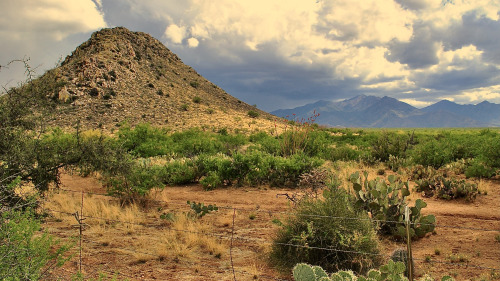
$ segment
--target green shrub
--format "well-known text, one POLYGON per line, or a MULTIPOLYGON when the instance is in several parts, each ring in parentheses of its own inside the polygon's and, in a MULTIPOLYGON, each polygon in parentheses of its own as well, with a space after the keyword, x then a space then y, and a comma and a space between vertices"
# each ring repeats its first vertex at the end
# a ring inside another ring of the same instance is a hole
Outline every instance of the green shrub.
POLYGON ((171 142, 166 131, 160 128, 154 128, 147 124, 138 124, 135 128, 131 128, 128 126, 122 126, 118 132, 118 140, 126 150, 139 157, 151 157, 161 155, 167 155, 170 151, 169 146, 171 146, 171 142))
POLYGON ((397 157, 405 158, 406 152, 414 143, 414 135, 401 135, 384 131, 376 138, 371 142, 372 148, 372 156, 379 160, 383 162, 387 161, 391 155, 397 157))
POLYGON ((0 219, 0 280, 37 280, 41 278, 46 267, 51 263, 60 266, 67 260, 64 256, 69 249, 71 245, 63 245, 56 241, 46 233, 40 233, 40 225, 33 212, 29 210, 21 211, 12 211, 2 212, 0 219))
POLYGON ((205 177, 203 177, 200 181, 205 190, 212 190, 223 185, 223 180, 222 180, 217 172, 218 171, 208 171, 205 177))
POLYGON ((187 104, 182 104, 180 108, 182 111, 187 111, 189 107, 187 104))
POLYGON ((280 141, 279 139, 263 132, 259 132, 250 136, 249 139, 250 142, 255 144, 257 146, 249 148, 250 149, 254 149, 258 150, 274 155, 279 155, 281 154, 281 150, 280 141))
POLYGON ((159 179, 163 184, 172 185, 176 185, 192 183, 197 181, 199 177, 199 173, 198 168, 194 160, 188 158, 186 159, 179 159, 173 160, 163 166, 159 171, 159 179))
POLYGON ((471 163, 471 165, 466 168, 465 169, 465 176, 468 178, 489 178, 494 177, 496 173, 495 169, 492 168, 483 163, 476 160, 471 163))
POLYGON ((473 152, 465 140, 454 140, 450 137, 442 138, 437 137, 436 139, 431 139, 421 143, 414 148, 411 154, 413 159, 416 164, 420 164, 426 166, 430 166, 436 169, 460 159, 469 158, 473 156, 473 152))
POLYGON ((89 91, 89 95, 93 97, 97 97, 99 95, 99 91, 98 89, 94 87, 95 88, 91 88, 89 91))
POLYGON ((498 133, 494 136, 489 138, 487 142, 482 145, 480 149, 480 154, 479 158, 483 159, 484 163, 488 166, 494 168, 500 168, 500 137, 498 133))
POLYGON ((300 201, 287 220, 283 222, 274 239, 271 252, 271 259, 276 266, 283 269, 291 269, 295 264, 303 262, 318 265, 329 271, 335 271, 341 269, 349 269, 360 272, 379 265, 380 259, 376 234, 366 212, 354 205, 354 198, 348 194, 344 189, 332 189, 325 190, 322 199, 316 199, 306 198, 300 201), (340 219, 346 217, 355 219, 340 219))
POLYGON ((162 186, 162 179, 160 175, 161 171, 161 166, 150 166, 143 164, 136 164, 126 173, 107 177, 105 181, 107 182, 107 189, 109 194, 119 197, 123 203, 132 203, 148 194, 153 188, 162 186))
POLYGON ((193 97, 192 101, 195 103, 200 103, 201 102, 201 98, 198 96, 194 96, 196 97, 193 97))
POLYGON ((257 118, 260 114, 257 112, 253 110, 249 110, 251 111, 248 111, 247 115, 252 118, 257 118))
POLYGON ((361 152, 352 148, 345 146, 339 146, 339 147, 332 149, 330 159, 333 161, 341 160, 342 161, 353 161, 358 160, 361 154, 361 152))
POLYGON ((230 185, 235 184, 239 186, 245 184, 252 185, 269 184, 272 186, 282 186, 297 187, 301 175, 308 172, 321 165, 322 161, 316 158, 308 157, 304 155, 294 155, 288 158, 278 156, 274 156, 263 152, 252 150, 245 153, 234 153, 231 157, 223 154, 211 155, 200 155, 196 160, 196 165, 200 175, 205 176, 201 181, 205 188, 212 189, 220 186, 223 184, 230 185))
POLYGON ((316 158, 312 158, 307 156, 303 154, 295 154, 287 158, 285 157, 275 157, 271 163, 269 171, 269 184, 272 186, 285 186, 296 187, 300 181, 300 176, 311 171, 315 168, 320 166, 323 161, 316 158))

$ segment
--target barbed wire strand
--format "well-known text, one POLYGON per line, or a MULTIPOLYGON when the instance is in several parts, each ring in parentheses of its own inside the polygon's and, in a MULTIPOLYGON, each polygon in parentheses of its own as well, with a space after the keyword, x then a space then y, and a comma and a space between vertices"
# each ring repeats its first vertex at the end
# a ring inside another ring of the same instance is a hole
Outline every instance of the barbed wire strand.
POLYGON ((417 258, 413 258, 413 260, 421 261, 425 263, 436 263, 450 265, 457 266, 470 267, 478 269, 487 270, 500 271, 500 268, 488 267, 475 265, 467 263, 462 263, 450 262, 435 260, 429 260, 417 258))
MULTIPOLYGON (((406 224, 404 221, 380 220, 376 219, 366 218, 342 217, 338 216, 315 215, 301 214, 296 214, 299 216, 305 217, 320 218, 342 219, 349 220, 368 221, 372 222, 387 223, 406 224)), ((422 226, 432 226, 440 228, 452 228, 457 229, 472 230, 492 232, 500 232, 500 229, 475 228, 471 227, 466 227, 445 225, 428 223, 417 223, 413 222, 409 225, 422 226)), ((278 211, 259 209, 251 209, 239 208, 228 206, 218 206, 219 209, 226 209, 230 210, 234 209, 239 211, 252 212, 260 212, 270 214, 280 214, 289 215, 289 212, 278 211)), ((185 206, 186 204, 161 200, 144 198, 135 198, 138 200, 144 200, 167 204, 185 206)), ((97 195, 115 198, 111 195, 102 193, 83 192, 87 194, 97 195)), ((79 193, 82 191, 78 191, 63 189, 58 189, 60 190, 70 192, 79 193)), ((492 219, 480 219, 474 218, 480 220, 486 220, 491 221, 498 222, 498 220, 492 219)), ((208 203, 205 204, 217 204, 215 203, 208 203)))

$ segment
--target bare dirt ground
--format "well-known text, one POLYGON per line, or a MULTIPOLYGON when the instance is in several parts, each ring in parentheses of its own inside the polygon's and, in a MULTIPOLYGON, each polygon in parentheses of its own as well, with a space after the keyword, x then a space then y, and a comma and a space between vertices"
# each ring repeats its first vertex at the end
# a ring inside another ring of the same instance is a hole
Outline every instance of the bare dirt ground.
MULTIPOLYGON (((89 215, 93 210, 84 210, 85 222, 82 243, 82 270, 86 277, 96 278, 99 273, 114 276, 121 280, 235 280, 291 280, 290 274, 278 272, 269 266, 266 257, 277 227, 271 220, 285 217, 291 208, 289 200, 276 194, 292 194, 294 190, 263 188, 230 188, 205 191, 199 185, 168 187, 152 196, 158 201, 148 203, 148 209, 135 208, 128 213, 112 214, 120 211, 109 211, 105 218, 96 218, 104 214, 105 206, 119 203, 107 196, 84 194, 84 207, 102 210, 100 215, 89 215), (163 214, 189 212, 188 200, 208 204, 215 204, 222 208, 199 219, 175 222, 159 218, 163 214)), ((482 181, 479 188, 486 191, 488 195, 480 195, 474 203, 459 201, 447 201, 425 198, 428 205, 423 212, 435 214, 437 219, 436 233, 414 242, 412 246, 417 277, 428 273, 439 279, 444 275, 452 275, 457 280, 492 280, 499 278, 500 272, 490 268, 500 268, 500 243, 495 238, 500 232, 491 230, 500 230, 500 180, 482 181)), ((65 241, 73 241, 77 244, 73 249, 74 257, 61 268, 54 268, 46 279, 70 280, 80 268, 80 256, 78 246, 79 226, 71 213, 80 210, 81 192, 105 193, 101 185, 95 178, 84 178, 64 174, 62 178, 63 189, 77 192, 61 191, 53 194, 46 205, 52 215, 44 225, 46 230, 65 241)), ((405 246, 400 242, 384 239, 380 243, 384 253, 389 255, 394 249, 405 246)), ((412 195, 412 200, 418 199, 419 195, 412 195)))

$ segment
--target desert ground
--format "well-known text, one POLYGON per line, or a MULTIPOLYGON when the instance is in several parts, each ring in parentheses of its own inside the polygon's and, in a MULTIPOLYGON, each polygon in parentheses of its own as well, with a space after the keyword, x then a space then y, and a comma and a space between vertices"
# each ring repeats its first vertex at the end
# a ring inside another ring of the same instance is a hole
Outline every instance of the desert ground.
MULTIPOLYGON (((268 264, 267 254, 272 244, 272 238, 278 227, 272 220, 286 218, 294 204, 283 194, 291 195, 301 190, 261 187, 231 187, 205 191, 200 185, 180 186, 169 186, 150 195, 148 200, 134 204, 122 205, 113 197, 105 196, 105 189, 95 177, 82 177, 65 173, 61 177, 61 189, 53 191, 44 203, 45 212, 49 215, 43 228, 65 243, 73 243, 70 260, 61 267, 51 267, 47 272, 45 280, 71 280, 81 268, 86 280, 96 280, 100 276, 105 280, 115 278, 119 280, 292 280, 290 272, 279 272, 268 264), (197 219, 191 215, 187 200, 217 205, 220 209, 197 219), (80 227, 73 213, 80 211, 83 198, 83 209, 81 259, 80 263, 80 227)), ((422 211, 426 214, 434 214, 437 219, 436 232, 411 243, 417 278, 428 273, 438 280, 444 275, 451 275, 457 280, 491 280, 500 279, 500 243, 498 239, 500 227, 500 178, 489 180, 480 180, 479 187, 482 192, 474 202, 440 200, 431 198, 423 198, 429 205, 422 211)), ((388 259, 392 251, 398 248, 406 247, 404 242, 381 237, 380 243, 384 259, 388 259)), ((411 194, 410 201, 422 197, 418 194, 411 194)))

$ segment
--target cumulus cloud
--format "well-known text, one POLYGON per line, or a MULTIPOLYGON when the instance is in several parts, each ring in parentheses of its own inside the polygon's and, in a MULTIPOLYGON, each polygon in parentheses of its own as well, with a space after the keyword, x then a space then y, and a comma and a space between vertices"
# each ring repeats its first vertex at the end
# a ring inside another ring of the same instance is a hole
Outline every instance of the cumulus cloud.
POLYGON ((194 48, 198 47, 199 43, 199 41, 195 38, 192 37, 188 39, 187 42, 189 47, 194 48))
MULTIPOLYGON (((96 30, 107 26, 102 14, 98 9, 95 2, 91 0, 68 1, 64 0, 6 0, 0 2, 0 35, 1 41, 0 64, 4 65, 11 60, 25 58, 31 58, 30 62, 31 66, 37 68, 37 73, 42 74, 46 69, 54 67, 57 61, 70 53, 77 46, 89 37, 90 33, 96 30)), ((0 83, 4 86, 15 86, 17 81, 21 81, 25 78, 22 69, 13 68, 3 69, 0 73, 0 83)))
POLYGON ((15 40, 29 37, 33 34, 40 33, 57 40, 61 40, 70 35, 75 33, 92 31, 106 26, 103 17, 97 9, 95 3, 90 0, 75 1, 55 0, 27 0, 19 1, 7 0, 0 3, 0 19, 1 33, 3 38, 8 37, 15 40))
POLYGON ((175 24, 171 24, 166 28, 165 32, 165 36, 172 42, 176 44, 181 44, 184 39, 186 36, 186 29, 185 27, 181 27, 175 24))

